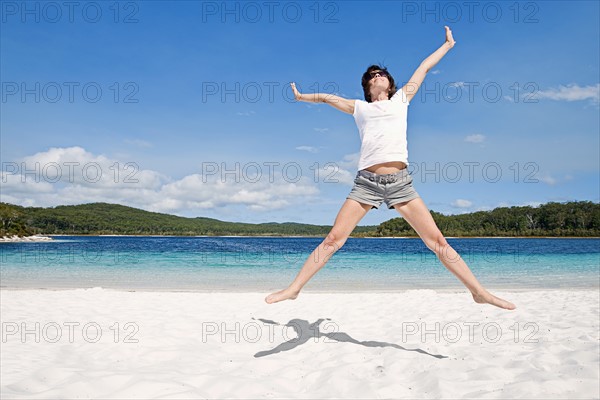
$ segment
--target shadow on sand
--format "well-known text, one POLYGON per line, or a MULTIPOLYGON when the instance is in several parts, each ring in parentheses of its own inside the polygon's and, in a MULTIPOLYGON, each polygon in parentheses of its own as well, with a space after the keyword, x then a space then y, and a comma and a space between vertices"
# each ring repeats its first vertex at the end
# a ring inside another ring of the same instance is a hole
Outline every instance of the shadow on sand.
POLYGON ((271 350, 261 351, 255 354, 254 357, 262 357, 282 352, 291 350, 307 342, 312 338, 318 339, 325 337, 338 342, 346 342, 369 347, 392 347, 400 350, 417 352, 440 359, 448 358, 448 356, 432 354, 419 348, 411 349, 392 343, 376 341, 358 341, 346 333, 342 332, 322 332, 320 326, 323 321, 332 321, 329 318, 319 319, 312 324, 305 320, 297 319, 290 320, 287 324, 283 325, 273 321, 259 318, 258 320, 266 324, 279 325, 285 327, 290 327, 295 330, 297 337, 280 344, 271 350))

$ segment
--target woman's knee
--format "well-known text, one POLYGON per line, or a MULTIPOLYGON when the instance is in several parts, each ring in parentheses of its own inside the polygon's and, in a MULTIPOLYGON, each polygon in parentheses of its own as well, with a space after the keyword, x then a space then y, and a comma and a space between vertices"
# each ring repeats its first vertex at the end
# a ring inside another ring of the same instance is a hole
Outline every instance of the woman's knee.
POLYGON ((428 248, 436 254, 446 249, 449 245, 442 233, 438 232, 430 237, 422 239, 428 248))
POLYGON ((337 250, 341 248, 345 243, 347 241, 348 235, 346 235, 339 231, 335 229, 332 229, 323 241, 324 245, 334 247, 336 251, 337 250))

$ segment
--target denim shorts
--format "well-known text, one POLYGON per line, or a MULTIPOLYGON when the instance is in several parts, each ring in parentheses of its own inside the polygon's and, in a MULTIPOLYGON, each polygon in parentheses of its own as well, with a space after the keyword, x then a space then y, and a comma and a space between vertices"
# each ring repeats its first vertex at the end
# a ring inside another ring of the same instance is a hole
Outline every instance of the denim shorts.
POLYGON ((420 197, 412 185, 413 178, 408 172, 408 168, 405 168, 394 174, 375 174, 369 171, 365 170, 358 171, 355 179, 353 188, 347 198, 378 208, 384 201, 390 210, 394 205, 420 197))

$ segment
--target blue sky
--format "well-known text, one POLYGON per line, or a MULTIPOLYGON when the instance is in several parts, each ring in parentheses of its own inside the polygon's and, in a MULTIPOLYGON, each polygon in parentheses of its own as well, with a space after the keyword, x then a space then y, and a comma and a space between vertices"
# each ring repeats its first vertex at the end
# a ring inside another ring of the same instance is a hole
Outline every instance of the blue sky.
MULTIPOLYGON (((294 102, 288 82, 294 81, 302 92, 325 92, 362 99, 360 76, 369 65, 383 63, 401 86, 421 63, 445 41, 444 24, 451 28, 457 45, 434 67, 408 108, 409 163, 415 187, 430 209, 449 215, 501 207, 581 200, 599 201, 600 164, 599 121, 599 3, 595 1, 479 2, 471 8, 463 2, 342 1, 338 2, 199 2, 195 1, 79 2, 71 9, 62 2, 2 2, 2 6, 0 73, 2 84, 1 121, 2 201, 29 206, 50 206, 104 201, 183 216, 205 216, 229 221, 331 224, 351 188, 361 144, 353 118, 329 106, 294 102)), ((360 225, 377 224, 400 215, 383 207, 367 214, 360 225)))

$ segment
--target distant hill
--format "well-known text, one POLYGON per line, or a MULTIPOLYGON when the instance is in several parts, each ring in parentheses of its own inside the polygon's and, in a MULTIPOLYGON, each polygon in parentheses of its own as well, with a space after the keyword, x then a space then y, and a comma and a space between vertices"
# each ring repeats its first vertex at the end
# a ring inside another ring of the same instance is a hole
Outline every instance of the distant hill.
MULTIPOLYGON (((587 201, 561 203, 551 202, 536 207, 526 206, 501 207, 490 211, 480 211, 472 213, 447 216, 431 210, 432 216, 441 232, 446 236, 515 236, 596 237, 600 236, 600 204, 587 201)), ((409 236, 415 232, 403 218, 395 218, 378 225, 375 236, 409 236)))
MULTIPOLYGON (((294 223, 267 223, 257 224, 226 222, 215 219, 199 217, 189 218, 142 210, 117 204, 99 203, 44 208, 36 207, 24 207, 0 202, 0 236, 42 234, 87 234, 91 235, 106 234, 147 235, 197 235, 220 236, 232 235, 273 236, 325 236, 332 226, 294 223)), ((448 216, 431 210, 431 214, 444 236, 570 236, 581 237, 600 236, 600 204, 587 201, 562 203, 551 202, 537 207, 503 207, 492 210, 448 216)), ((385 237, 390 236, 418 236, 404 218, 394 218, 377 226, 359 226, 353 231, 353 236, 385 237)))
MULTIPOLYGON (((226 222, 215 219, 199 217, 189 218, 147 211, 117 204, 95 203, 67 206, 59 206, 51 208, 23 207, 0 202, 0 219, 2 223, 0 236, 10 235, 47 234, 117 234, 140 235, 229 235, 302 236, 325 236, 332 226, 324 226, 294 223, 271 223, 255 224, 226 222)), ((357 227, 357 232, 374 231, 376 226, 369 227, 357 227)))

